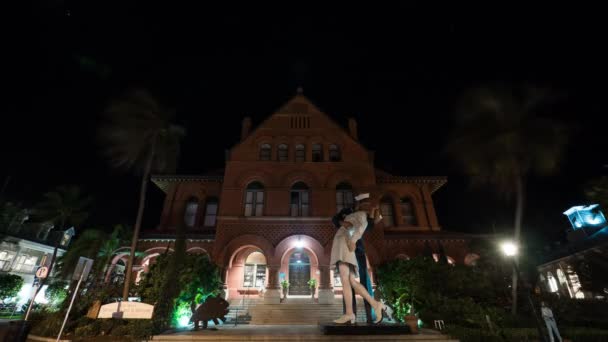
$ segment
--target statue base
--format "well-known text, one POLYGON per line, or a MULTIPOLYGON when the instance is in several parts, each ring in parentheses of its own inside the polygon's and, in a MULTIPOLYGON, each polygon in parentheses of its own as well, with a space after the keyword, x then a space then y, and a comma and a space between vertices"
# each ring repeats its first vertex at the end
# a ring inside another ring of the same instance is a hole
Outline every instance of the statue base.
POLYGON ((366 323, 346 324, 337 324, 331 323, 320 324, 320 328, 323 334, 328 335, 397 335, 410 334, 412 333, 408 325, 399 323, 391 324, 370 324, 366 323))

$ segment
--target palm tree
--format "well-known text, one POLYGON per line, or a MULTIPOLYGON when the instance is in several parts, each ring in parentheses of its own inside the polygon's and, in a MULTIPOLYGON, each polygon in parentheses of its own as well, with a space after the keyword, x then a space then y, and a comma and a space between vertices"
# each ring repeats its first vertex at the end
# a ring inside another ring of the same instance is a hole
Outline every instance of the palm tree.
POLYGON ((50 222, 57 226, 59 230, 64 230, 67 223, 75 227, 83 223, 89 215, 87 209, 92 202, 92 198, 84 195, 78 186, 71 185, 71 186, 64 185, 58 187, 53 191, 48 192, 43 195, 43 200, 37 207, 35 211, 36 218, 44 222, 50 222))
MULTIPOLYGON (((553 119, 541 116, 539 111, 548 99, 548 93, 539 89, 528 87, 515 88, 501 87, 489 87, 472 90, 465 95, 446 149, 447 154, 455 160, 469 177, 473 185, 492 185, 497 193, 507 199, 515 195, 514 239, 518 244, 521 234, 524 209, 526 179, 531 175, 547 175, 555 172, 567 142, 567 129, 565 125, 553 119)), ((512 314, 517 313, 517 286, 518 276, 514 269, 512 288, 512 314)))
POLYGON ((165 109, 146 90, 136 90, 110 104, 104 114, 105 121, 100 128, 100 141, 106 155, 114 167, 137 171, 142 173, 139 203, 126 271, 126 276, 122 299, 127 300, 132 275, 131 271, 145 205, 146 191, 151 172, 165 173, 175 171, 177 158, 179 154, 179 141, 184 135, 184 129, 179 126, 172 124, 173 112, 165 109))

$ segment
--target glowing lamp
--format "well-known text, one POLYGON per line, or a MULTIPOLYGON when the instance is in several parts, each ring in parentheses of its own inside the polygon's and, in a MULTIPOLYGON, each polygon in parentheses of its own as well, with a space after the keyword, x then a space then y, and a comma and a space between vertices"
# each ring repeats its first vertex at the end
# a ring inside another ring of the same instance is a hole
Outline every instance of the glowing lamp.
POLYGON ((184 316, 179 317, 178 322, 179 326, 182 327, 187 327, 189 324, 190 320, 190 316, 186 315, 182 315, 184 316))
POLYGON ((298 237, 297 241, 295 243, 295 247, 298 248, 302 248, 304 246, 304 242, 302 241, 300 237, 298 237))
POLYGON ((518 247, 514 242, 510 241, 504 241, 500 246, 501 249, 504 254, 509 257, 512 257, 518 254, 518 247))

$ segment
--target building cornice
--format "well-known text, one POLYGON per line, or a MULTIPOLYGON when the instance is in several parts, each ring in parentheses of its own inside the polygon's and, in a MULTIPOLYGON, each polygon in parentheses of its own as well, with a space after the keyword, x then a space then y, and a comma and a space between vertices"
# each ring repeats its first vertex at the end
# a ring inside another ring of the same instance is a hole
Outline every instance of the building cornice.
POLYGON ((421 177, 407 176, 378 175, 380 176, 376 176, 376 182, 379 184, 405 183, 422 184, 431 184, 431 193, 433 193, 445 184, 447 183, 447 177, 437 176, 421 177))
POLYGON ((151 181, 159 187, 162 191, 166 193, 169 185, 172 183, 197 181, 198 182, 223 183, 223 176, 209 175, 151 175, 151 181))

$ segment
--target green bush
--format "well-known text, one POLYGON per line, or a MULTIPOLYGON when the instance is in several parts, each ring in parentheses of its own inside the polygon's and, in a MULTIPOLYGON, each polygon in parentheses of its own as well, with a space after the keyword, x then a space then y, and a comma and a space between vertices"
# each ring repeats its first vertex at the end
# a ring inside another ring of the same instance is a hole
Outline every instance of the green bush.
POLYGON ((3 301, 7 299, 11 299, 17 296, 22 287, 24 283, 23 278, 17 275, 10 274, 6 273, 0 273, 0 301, 3 301))

